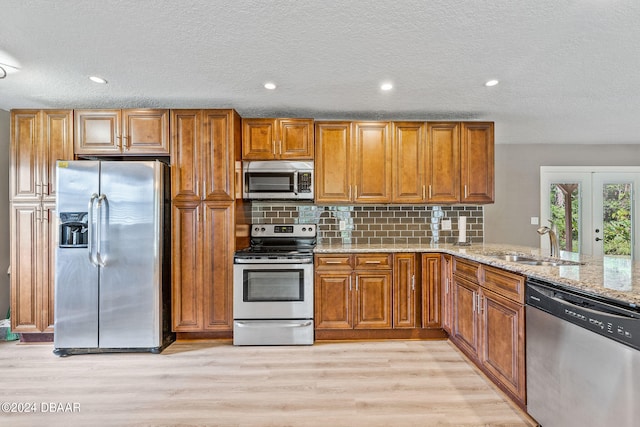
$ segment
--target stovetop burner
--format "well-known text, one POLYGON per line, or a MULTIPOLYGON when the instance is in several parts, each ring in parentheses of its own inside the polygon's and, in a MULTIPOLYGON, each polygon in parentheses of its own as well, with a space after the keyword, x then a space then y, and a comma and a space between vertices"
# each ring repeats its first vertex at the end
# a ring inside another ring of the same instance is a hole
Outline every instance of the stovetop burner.
POLYGON ((300 224, 286 225, 264 224, 255 224, 251 226, 251 247, 236 251, 234 259, 235 262, 256 262, 268 260, 276 260, 276 262, 289 262, 293 261, 312 262, 313 250, 316 244, 316 228, 315 224, 300 224))

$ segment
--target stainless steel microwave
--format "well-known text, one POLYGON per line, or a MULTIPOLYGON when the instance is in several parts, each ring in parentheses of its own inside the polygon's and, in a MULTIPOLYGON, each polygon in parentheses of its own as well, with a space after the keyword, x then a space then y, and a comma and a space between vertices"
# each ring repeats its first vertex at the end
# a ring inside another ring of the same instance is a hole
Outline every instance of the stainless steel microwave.
POLYGON ((284 200, 314 200, 314 161, 244 161, 242 166, 243 172, 243 199, 284 200))

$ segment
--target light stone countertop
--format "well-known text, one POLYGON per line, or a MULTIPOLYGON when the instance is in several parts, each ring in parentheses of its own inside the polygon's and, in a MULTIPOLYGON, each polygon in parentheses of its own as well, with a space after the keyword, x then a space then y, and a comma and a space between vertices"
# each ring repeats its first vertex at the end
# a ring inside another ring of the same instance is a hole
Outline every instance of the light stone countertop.
POLYGON ((319 244, 315 249, 315 254, 342 253, 408 252, 433 252, 446 253, 518 273, 532 278, 536 278, 568 288, 582 291, 595 295, 610 298, 640 310, 640 262, 631 262, 622 258, 614 257, 597 258, 562 252, 560 258, 578 261, 584 264, 573 266, 548 266, 528 265, 497 258, 491 255, 516 254, 549 260, 548 254, 544 254, 537 248, 500 244, 476 244, 469 246, 459 246, 451 244, 424 245, 416 244, 335 244, 331 245, 319 244))

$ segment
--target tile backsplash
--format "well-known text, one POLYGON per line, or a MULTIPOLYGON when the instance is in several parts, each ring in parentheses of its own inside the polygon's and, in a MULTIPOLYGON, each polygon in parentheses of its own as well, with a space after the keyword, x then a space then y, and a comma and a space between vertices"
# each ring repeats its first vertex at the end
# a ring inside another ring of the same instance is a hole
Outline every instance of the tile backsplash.
MULTIPOLYGON (((435 206, 415 205, 320 205, 308 203, 282 202, 267 202, 253 201, 250 206, 251 212, 250 217, 252 223, 288 224, 301 223, 312 223, 318 225, 318 243, 331 244, 345 243, 360 244, 431 244, 433 235, 431 224, 435 206)), ((442 221, 432 220, 439 224, 439 243, 455 243, 458 239, 458 218, 466 215, 466 240, 471 243, 482 243, 484 239, 483 233, 484 211, 482 206, 458 206, 439 206, 444 214, 442 220, 451 220, 451 230, 442 230, 442 221)))

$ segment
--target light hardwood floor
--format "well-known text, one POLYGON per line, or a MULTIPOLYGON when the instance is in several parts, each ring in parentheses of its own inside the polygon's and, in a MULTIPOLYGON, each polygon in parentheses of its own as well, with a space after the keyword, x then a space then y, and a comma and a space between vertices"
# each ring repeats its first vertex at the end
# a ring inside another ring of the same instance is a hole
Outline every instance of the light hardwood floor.
POLYGON ((9 342, 0 342, 0 402, 33 403, 37 413, 0 413, 0 426, 279 426, 329 427, 340 426, 528 426, 533 424, 507 401, 448 341, 393 341, 317 343, 312 346, 284 347, 234 347, 228 342, 204 341, 175 342, 160 355, 142 353, 78 355, 65 358, 54 357, 51 344, 28 345, 9 342), (79 412, 64 413, 53 412, 49 403, 57 404, 52 409, 68 404, 67 409, 79 408, 79 412))

